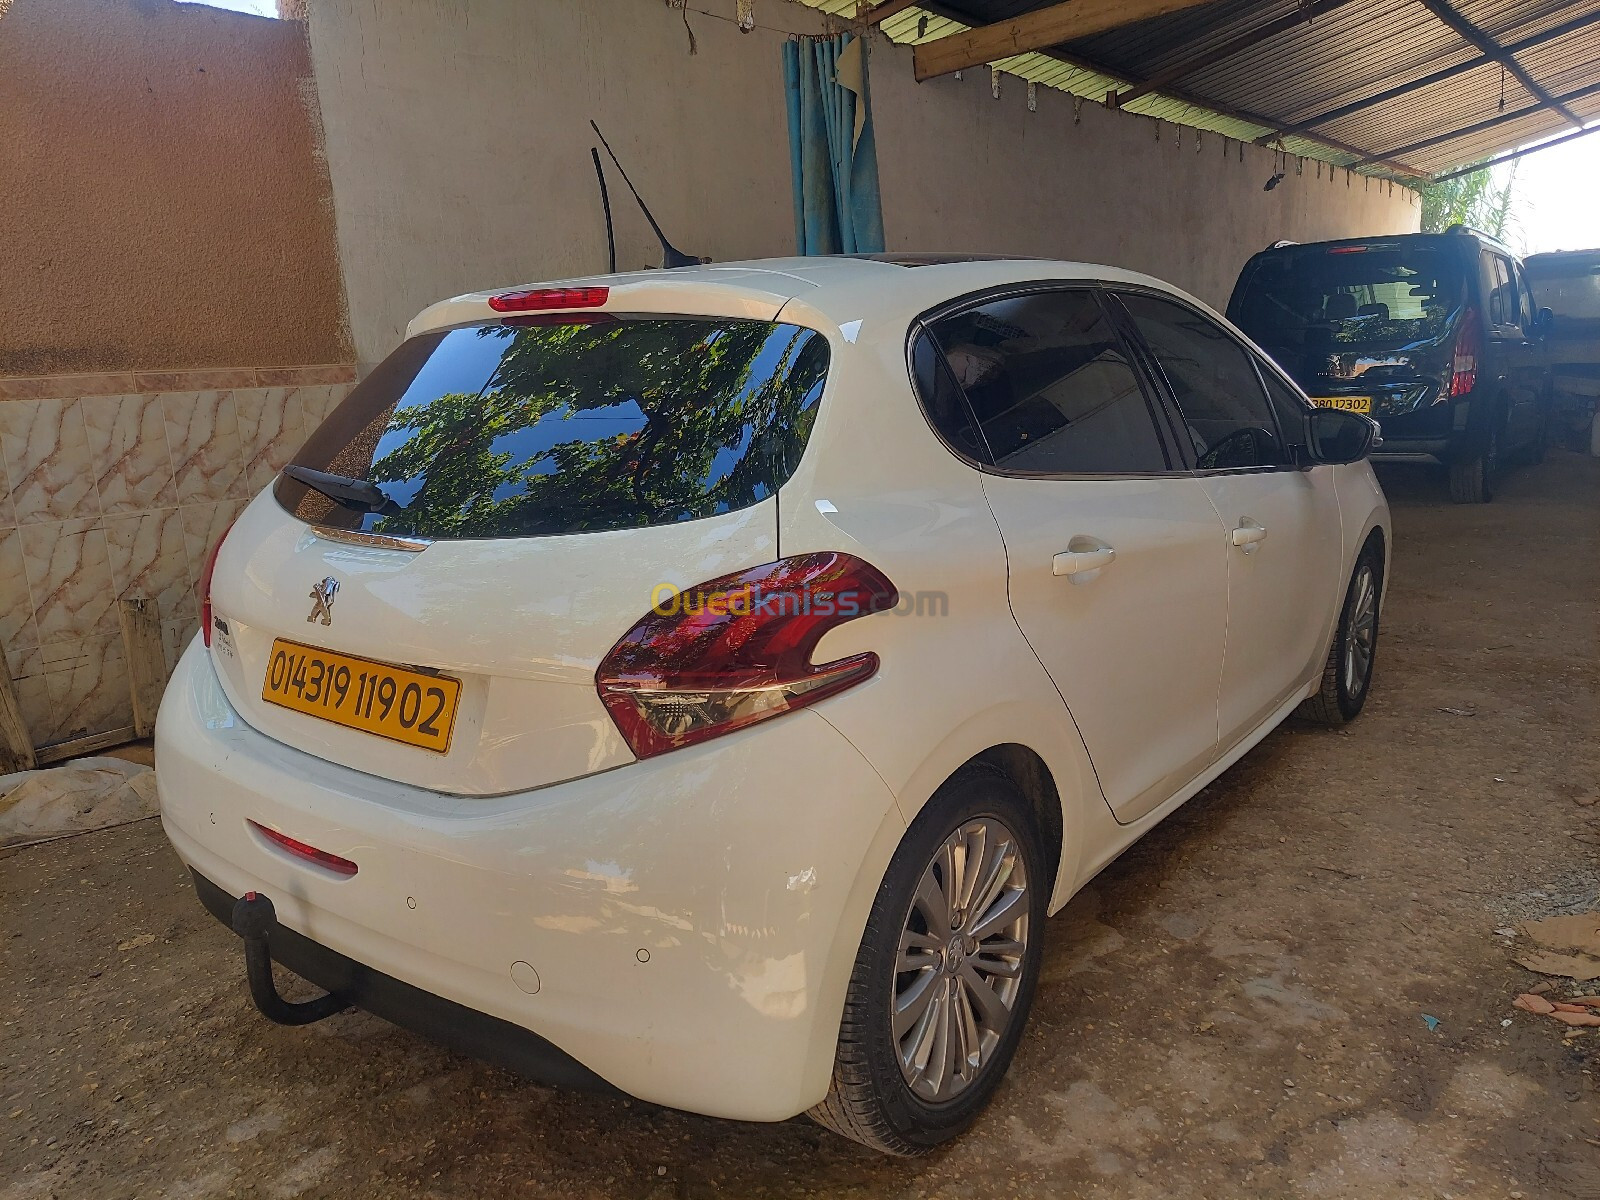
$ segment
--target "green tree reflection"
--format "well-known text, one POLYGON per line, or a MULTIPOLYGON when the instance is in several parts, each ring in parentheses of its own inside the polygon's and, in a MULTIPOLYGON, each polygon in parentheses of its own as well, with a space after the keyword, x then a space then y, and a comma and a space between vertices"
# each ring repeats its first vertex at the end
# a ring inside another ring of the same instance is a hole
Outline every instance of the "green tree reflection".
POLYGON ((827 341, 813 331, 756 321, 647 319, 575 324, 492 325, 470 332, 506 342, 498 367, 480 394, 452 393, 397 409, 388 420, 387 442, 400 430, 409 436, 374 462, 368 478, 380 485, 422 481, 401 513, 374 521, 372 531, 439 538, 467 538, 606 530, 688 519, 746 506, 767 495, 791 473, 809 431, 827 362, 827 341))

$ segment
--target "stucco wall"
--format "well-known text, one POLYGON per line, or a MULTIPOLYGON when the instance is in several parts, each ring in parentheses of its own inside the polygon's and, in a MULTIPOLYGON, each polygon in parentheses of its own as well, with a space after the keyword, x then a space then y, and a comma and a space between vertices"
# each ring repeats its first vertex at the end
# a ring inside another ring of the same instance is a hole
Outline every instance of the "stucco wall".
POLYGON ((1112 264, 1164 278, 1222 309, 1247 258, 1279 239, 1310 241, 1346 236, 1415 231, 1421 213, 1413 191, 1310 160, 1288 159, 1286 177, 1269 193, 1262 188, 1277 168, 1272 150, 1082 102, 1060 91, 1037 88, 1037 112, 1028 112, 1025 82, 1005 77, 998 101, 993 96, 988 68, 917 84, 911 77, 909 51, 892 49, 874 54, 872 82, 887 236, 894 247, 1030 254, 1112 264))
POLYGON ((0 25, 0 192, 5 208, 0 263, 0 375, 27 376, 80 372, 319 364, 349 360, 326 169, 321 160, 304 26, 163 0, 17 0, 0 25))
MULTIPOLYGON (((325 127, 352 324, 359 359, 369 363, 393 348, 410 316, 433 299, 467 290, 604 270, 605 234, 588 152, 596 118, 675 244, 720 260, 793 252, 793 225, 780 49, 785 33, 819 30, 816 12, 774 0, 758 4, 756 31, 690 12, 698 53, 690 56, 681 12, 654 0, 342 0, 319 0, 311 6, 312 54, 325 127)), ((1415 229, 1415 196, 1398 188, 1308 164, 1269 194, 1260 189, 1274 169, 1272 152, 1205 134, 1197 154, 1192 131, 1154 122, 1085 103, 1075 124, 1072 98, 1040 88, 1038 112, 1027 111, 1024 83, 1012 77, 993 100, 986 69, 918 86, 912 79, 910 52, 875 37, 871 65, 887 236, 891 249, 1001 251, 1081 258, 1144 269, 1222 304, 1245 257, 1274 240, 1415 229)), ((650 231, 612 175, 621 268, 660 262, 650 231)), ((733 0, 699 0, 696 6, 732 16, 733 0)))

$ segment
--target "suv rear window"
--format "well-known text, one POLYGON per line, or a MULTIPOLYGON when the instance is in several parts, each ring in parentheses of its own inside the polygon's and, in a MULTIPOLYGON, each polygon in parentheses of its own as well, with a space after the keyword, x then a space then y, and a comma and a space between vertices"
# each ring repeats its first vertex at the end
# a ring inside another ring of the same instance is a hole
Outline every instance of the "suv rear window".
POLYGON ((1247 269, 1230 306, 1233 321, 1263 347, 1395 347, 1440 336, 1449 317, 1464 300, 1465 278, 1457 255, 1437 246, 1375 245, 1307 245, 1262 255, 1247 269))
POLYGON ((750 506, 773 494, 793 473, 810 432, 828 368, 828 343, 820 333, 791 325, 730 318, 607 318, 538 318, 467 326, 410 338, 360 383, 303 446, 295 465, 375 483, 393 503, 384 514, 354 512, 288 476, 280 476, 274 492, 281 505, 306 522, 389 535, 441 539, 524 537, 631 528, 701 518, 750 506))
POLYGON ((1600 323, 1600 253, 1584 254, 1555 254, 1531 257, 1523 262, 1533 291, 1535 306, 1549 307, 1557 318, 1592 325, 1600 323))

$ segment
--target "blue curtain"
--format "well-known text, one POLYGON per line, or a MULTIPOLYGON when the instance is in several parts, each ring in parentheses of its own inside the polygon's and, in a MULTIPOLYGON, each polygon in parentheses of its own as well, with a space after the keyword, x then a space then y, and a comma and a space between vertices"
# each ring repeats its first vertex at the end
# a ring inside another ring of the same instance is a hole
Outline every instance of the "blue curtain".
POLYGON ((803 255, 882 252, 885 247, 874 133, 869 101, 866 44, 848 34, 836 37, 789 40, 784 47, 784 70, 788 110, 797 252, 803 255))

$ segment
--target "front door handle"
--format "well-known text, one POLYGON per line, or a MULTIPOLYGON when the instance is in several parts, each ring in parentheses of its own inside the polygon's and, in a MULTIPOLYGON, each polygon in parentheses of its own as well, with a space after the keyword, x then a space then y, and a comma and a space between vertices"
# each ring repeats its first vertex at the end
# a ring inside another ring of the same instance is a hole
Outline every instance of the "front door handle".
POLYGON ((1245 516, 1231 532, 1231 541, 1233 546, 1240 548, 1246 553, 1254 552, 1258 544, 1266 538, 1268 530, 1252 519, 1245 516))
POLYGON ((1070 540, 1068 550, 1054 554, 1052 561, 1052 573, 1056 576, 1082 576, 1110 565, 1115 560, 1115 550, 1111 546, 1091 537, 1079 536, 1070 540))

